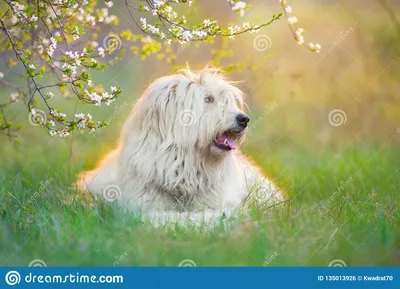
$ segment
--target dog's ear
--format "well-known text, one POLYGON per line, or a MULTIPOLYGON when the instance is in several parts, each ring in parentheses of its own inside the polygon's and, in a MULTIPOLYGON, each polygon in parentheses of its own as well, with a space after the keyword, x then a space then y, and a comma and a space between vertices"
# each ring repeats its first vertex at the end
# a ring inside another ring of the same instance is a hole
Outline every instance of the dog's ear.
POLYGON ((152 104, 149 108, 147 112, 147 116, 148 120, 152 124, 147 128, 151 131, 154 131, 162 137, 164 137, 168 134, 171 134, 171 130, 173 127, 173 122, 176 114, 175 107, 174 103, 176 102, 177 91, 179 83, 176 81, 171 81, 168 83, 162 83, 159 86, 155 87, 151 93, 152 104))

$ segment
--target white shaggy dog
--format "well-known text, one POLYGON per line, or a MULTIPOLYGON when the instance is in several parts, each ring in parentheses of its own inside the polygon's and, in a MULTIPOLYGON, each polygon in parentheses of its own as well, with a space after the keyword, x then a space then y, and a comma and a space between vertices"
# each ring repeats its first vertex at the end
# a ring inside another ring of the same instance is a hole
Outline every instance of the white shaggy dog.
POLYGON ((101 195, 107 199, 112 198, 118 199, 120 205, 145 215, 163 217, 175 216, 170 219, 191 218, 197 222, 201 212, 217 216, 220 212, 231 212, 246 204, 253 203, 257 205, 271 204, 284 199, 282 193, 268 180, 236 149, 243 142, 249 117, 243 113, 243 93, 225 79, 217 69, 207 68, 197 73, 185 69, 178 74, 158 79, 146 91, 135 106, 132 114, 124 126, 118 148, 109 154, 96 170, 81 173, 77 183, 80 189, 101 195))

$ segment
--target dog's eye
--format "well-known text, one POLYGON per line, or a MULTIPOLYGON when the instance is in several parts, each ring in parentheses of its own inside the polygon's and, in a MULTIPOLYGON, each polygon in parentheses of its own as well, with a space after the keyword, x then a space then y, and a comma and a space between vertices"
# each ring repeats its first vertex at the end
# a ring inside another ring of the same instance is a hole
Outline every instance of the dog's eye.
POLYGON ((214 101, 214 97, 212 96, 209 96, 205 97, 205 102, 208 103, 213 103, 214 101))

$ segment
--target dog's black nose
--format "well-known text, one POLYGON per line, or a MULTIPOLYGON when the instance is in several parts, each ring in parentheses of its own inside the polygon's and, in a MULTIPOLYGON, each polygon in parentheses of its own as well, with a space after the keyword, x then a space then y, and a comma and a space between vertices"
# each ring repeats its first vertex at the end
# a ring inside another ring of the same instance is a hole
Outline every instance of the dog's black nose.
POLYGON ((238 114, 240 115, 237 115, 236 119, 239 125, 244 128, 248 126, 247 125, 250 120, 250 119, 247 115, 243 114, 238 114))

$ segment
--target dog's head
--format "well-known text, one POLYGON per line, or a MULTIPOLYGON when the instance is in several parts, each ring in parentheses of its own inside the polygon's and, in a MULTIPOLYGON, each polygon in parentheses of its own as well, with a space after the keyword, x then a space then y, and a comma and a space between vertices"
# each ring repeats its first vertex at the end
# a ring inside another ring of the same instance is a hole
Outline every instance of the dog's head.
POLYGON ((144 124, 141 128, 156 134, 160 137, 160 141, 167 145, 174 146, 179 150, 195 149, 202 153, 220 156, 236 149, 243 141, 247 125, 250 119, 243 111, 243 93, 224 78, 219 70, 211 68, 207 68, 197 73, 187 70, 183 70, 179 74, 159 79, 150 86, 136 108, 136 113, 139 113, 144 124))

